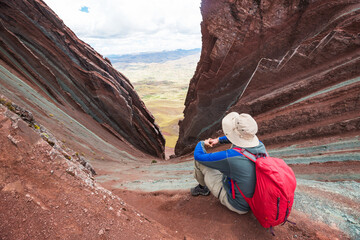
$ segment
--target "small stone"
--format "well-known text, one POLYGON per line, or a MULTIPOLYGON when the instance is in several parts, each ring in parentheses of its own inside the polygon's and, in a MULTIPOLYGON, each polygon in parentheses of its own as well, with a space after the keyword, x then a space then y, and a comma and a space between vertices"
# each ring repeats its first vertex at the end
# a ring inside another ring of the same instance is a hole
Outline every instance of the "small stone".
POLYGON ((66 172, 71 175, 73 176, 77 175, 75 173, 75 171, 73 167, 68 167, 70 168, 66 169, 66 172))
POLYGON ((100 229, 100 232, 99 230, 98 235, 102 235, 105 234, 105 230, 104 229, 100 229))
POLYGON ((20 117, 24 120, 28 122, 32 122, 34 121, 34 117, 33 117, 32 113, 26 110, 21 109, 20 113, 20 117))
POLYGON ((24 195, 27 197, 26 202, 31 202, 32 200, 31 196, 28 194, 24 195))

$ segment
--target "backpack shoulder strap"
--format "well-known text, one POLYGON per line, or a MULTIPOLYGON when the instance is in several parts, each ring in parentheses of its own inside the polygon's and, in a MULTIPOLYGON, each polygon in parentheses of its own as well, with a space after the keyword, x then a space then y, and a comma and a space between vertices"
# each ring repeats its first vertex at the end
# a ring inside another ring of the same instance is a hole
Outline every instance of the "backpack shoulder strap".
POLYGON ((235 148, 233 148, 233 149, 246 157, 250 160, 254 162, 256 162, 256 158, 257 160, 256 156, 245 149, 237 147, 235 148))

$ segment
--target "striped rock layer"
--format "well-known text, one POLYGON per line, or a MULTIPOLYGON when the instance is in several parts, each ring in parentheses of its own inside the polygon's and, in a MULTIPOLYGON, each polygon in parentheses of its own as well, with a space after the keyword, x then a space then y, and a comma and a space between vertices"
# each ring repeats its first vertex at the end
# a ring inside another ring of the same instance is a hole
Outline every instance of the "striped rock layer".
MULTIPOLYGON (((194 76, 191 80, 185 104, 184 119, 179 123, 180 133, 175 152, 180 155, 190 152, 198 141, 208 137, 221 134, 221 119, 231 111, 250 113, 256 119, 259 125, 258 137, 269 147, 285 146, 312 141, 318 143, 326 139, 331 142, 340 142, 345 138, 355 139, 360 133, 360 14, 360 4, 357 0, 337 1, 322 0, 316 1, 301 0, 293 1, 267 1, 203 0, 201 7, 203 21, 201 25, 203 46, 200 60, 194 76)), ((350 160, 360 159, 359 146, 347 148, 346 154, 350 154, 350 160)))
POLYGON ((80 40, 57 16, 47 5, 40 0, 20 0, 16 1, 0 1, 0 60, 1 66, 0 79, 1 93, 11 99, 22 94, 22 98, 17 99, 19 104, 24 105, 36 115, 42 115, 53 105, 80 122, 82 121, 75 116, 77 111, 88 114, 110 132, 118 138, 129 143, 144 152, 157 157, 164 157, 164 139, 152 115, 146 108, 128 79, 112 67, 111 63, 88 45, 80 40), (11 86, 16 80, 20 81, 17 87, 11 86), (30 93, 32 90, 36 92, 37 97, 30 93), (30 102, 37 106, 31 106, 30 102), (24 88, 19 88, 20 84, 24 88), (25 87, 30 88, 25 91, 25 87))

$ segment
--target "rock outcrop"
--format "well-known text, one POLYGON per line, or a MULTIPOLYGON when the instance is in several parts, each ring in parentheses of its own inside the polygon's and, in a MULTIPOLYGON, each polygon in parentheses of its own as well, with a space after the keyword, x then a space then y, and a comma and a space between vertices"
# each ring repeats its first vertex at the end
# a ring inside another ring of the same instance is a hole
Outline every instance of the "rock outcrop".
POLYGON ((24 121, 17 115, 13 113, 14 109, 8 103, 7 108, 0 104, 0 219, 0 239, 101 239, 173 239, 167 232, 166 228, 155 221, 149 219, 131 206, 126 204, 123 200, 98 184, 84 166, 75 159, 63 154, 65 150, 56 145, 52 146, 49 142, 43 140, 43 133, 38 129, 33 129, 28 126, 29 120, 24 121))
POLYGON ((164 158, 164 139, 152 115, 146 108, 127 78, 113 68, 109 60, 104 58, 88 45, 80 40, 57 16, 42 0, 27 0, 5 1, 1 0, 0 5, 0 77, 1 93, 12 100, 16 96, 23 96, 19 101, 27 102, 29 110, 38 115, 48 114, 45 104, 52 104, 61 109, 66 114, 71 115, 74 119, 78 119, 77 112, 83 112, 89 115, 105 128, 124 142, 128 142, 144 152, 154 156, 164 158), (14 79, 21 79, 21 83, 15 85, 14 79), (39 101, 30 103, 29 98, 37 99, 39 101), (37 95, 31 94, 29 89, 37 91, 37 95))
MULTIPOLYGON (((286 0, 264 1, 248 0, 244 1, 232 0, 203 0, 201 7, 203 21, 201 25, 203 46, 200 60, 194 76, 191 80, 185 104, 184 119, 179 123, 180 133, 175 152, 178 156, 192 151, 196 142, 205 138, 221 134, 221 119, 230 111, 246 112, 254 116, 259 125, 259 137, 268 146, 277 146, 288 145, 325 138, 333 142, 339 141, 347 136, 355 142, 360 133, 360 40, 359 36, 360 26, 359 1, 353 0, 340 1, 322 0, 315 1, 303 0, 286 0)), ((350 150, 355 155, 348 160, 360 159, 359 146, 350 150)))

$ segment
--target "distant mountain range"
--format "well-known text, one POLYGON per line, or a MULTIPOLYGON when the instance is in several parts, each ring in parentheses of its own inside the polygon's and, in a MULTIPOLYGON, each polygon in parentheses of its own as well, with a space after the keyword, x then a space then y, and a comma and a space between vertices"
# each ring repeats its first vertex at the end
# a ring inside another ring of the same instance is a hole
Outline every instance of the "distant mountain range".
POLYGON ((132 54, 120 55, 109 55, 105 56, 110 59, 112 63, 161 63, 166 62, 170 60, 176 60, 181 58, 184 57, 195 54, 200 53, 201 49, 199 48, 195 48, 197 49, 192 49, 188 50, 180 49, 172 51, 153 52, 141 53, 132 54))

